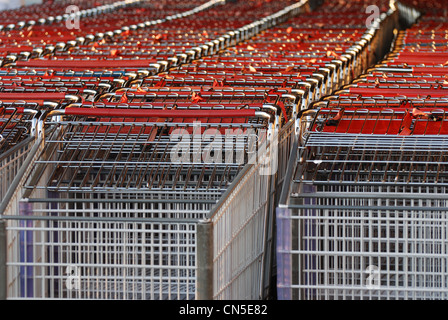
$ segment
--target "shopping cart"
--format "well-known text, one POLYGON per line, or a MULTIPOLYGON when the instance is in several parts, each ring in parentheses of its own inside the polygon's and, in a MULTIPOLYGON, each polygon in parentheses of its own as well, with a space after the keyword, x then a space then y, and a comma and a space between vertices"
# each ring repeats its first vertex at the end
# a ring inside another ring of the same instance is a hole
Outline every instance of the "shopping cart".
POLYGON ((8 255, 11 259, 8 282, 11 297, 22 298, 159 299, 195 299, 196 247, 195 233, 197 224, 208 212, 238 175, 246 162, 228 162, 228 150, 222 150, 223 162, 194 162, 176 163, 171 160, 170 154, 176 143, 170 135, 176 130, 188 131, 196 126, 199 131, 206 129, 216 135, 216 130, 240 129, 241 134, 234 138, 239 141, 230 152, 238 154, 238 149, 250 145, 247 140, 264 128, 275 125, 269 123, 277 118, 260 106, 258 111, 254 108, 227 110, 160 110, 152 108, 129 109, 74 107, 49 112, 48 119, 71 116, 62 121, 48 121, 46 129, 53 133, 48 138, 41 156, 34 163, 19 206, 18 216, 8 220, 11 243, 8 255), (67 270, 75 270, 81 285, 67 285, 67 270), (232 118, 230 122, 221 121, 223 117, 232 118), (193 120, 203 120, 197 126, 193 120), (174 119, 169 122, 160 119, 174 119), (204 118, 210 119, 206 124, 204 118))
POLYGON ((288 194, 287 204, 278 209, 279 232, 287 232, 291 238, 280 238, 278 250, 284 268, 279 289, 283 298, 306 299, 445 299, 447 293, 442 266, 446 261, 442 243, 446 226, 443 164, 445 156, 446 108, 422 109, 427 118, 419 114, 412 125, 413 131, 407 132, 412 109, 346 109, 343 114, 331 109, 305 112, 302 119, 304 144, 299 148, 296 167, 288 194), (294 259, 294 265, 287 259, 294 259), (339 120, 333 120, 339 114, 339 120))

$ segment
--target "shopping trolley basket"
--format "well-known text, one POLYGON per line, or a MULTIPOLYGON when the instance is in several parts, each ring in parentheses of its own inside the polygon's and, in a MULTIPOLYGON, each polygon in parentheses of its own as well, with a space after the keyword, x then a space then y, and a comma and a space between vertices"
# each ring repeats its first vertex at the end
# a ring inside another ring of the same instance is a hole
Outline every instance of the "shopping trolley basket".
POLYGON ((140 108, 74 107, 49 112, 46 126, 50 133, 41 157, 32 164, 17 212, 7 218, 11 242, 9 248, 9 295, 18 298, 76 298, 113 299, 117 298, 154 299, 191 299, 195 298, 196 225, 209 212, 245 166, 247 159, 229 162, 229 152, 236 154, 249 145, 247 141, 270 127, 274 128, 275 113, 271 114, 260 105, 258 109, 197 110, 193 109, 179 110, 144 108, 141 104, 140 108), (225 128, 231 129, 235 143, 232 150, 223 150, 222 161, 171 161, 170 150, 179 142, 170 138, 170 134, 176 134, 175 130, 193 134, 195 129, 205 135, 207 130, 212 137, 225 128), (79 278, 79 282, 67 282, 67 271, 79 278))
POLYGON ((344 114, 323 109, 319 111, 309 111, 303 114, 301 131, 303 144, 299 149, 290 186, 284 195, 284 205, 278 208, 279 230, 290 234, 290 240, 280 236, 278 252, 283 273, 279 273, 279 291, 282 298, 314 299, 446 299, 447 289, 443 267, 446 262, 443 245, 447 220, 445 191, 446 173, 444 169, 446 134, 446 109, 425 109, 424 114, 432 117, 414 114, 419 118, 414 120, 415 130, 404 134, 400 132, 413 110, 401 109, 378 110, 345 109, 344 114), (288 259, 296 259, 292 265, 288 259))

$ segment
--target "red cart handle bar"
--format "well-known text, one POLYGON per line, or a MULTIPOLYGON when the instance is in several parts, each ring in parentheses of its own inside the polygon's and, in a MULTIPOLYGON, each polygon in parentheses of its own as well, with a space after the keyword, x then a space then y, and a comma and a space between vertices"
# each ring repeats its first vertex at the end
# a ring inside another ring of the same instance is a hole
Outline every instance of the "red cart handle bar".
POLYGON ((55 110, 50 112, 48 116, 62 115, 83 116, 114 117, 137 118, 149 118, 153 117, 164 118, 212 118, 255 117, 262 117, 270 119, 271 115, 265 112, 251 109, 245 110, 165 110, 143 109, 133 109, 115 108, 111 109, 101 108, 80 108, 70 107, 70 108, 55 110))

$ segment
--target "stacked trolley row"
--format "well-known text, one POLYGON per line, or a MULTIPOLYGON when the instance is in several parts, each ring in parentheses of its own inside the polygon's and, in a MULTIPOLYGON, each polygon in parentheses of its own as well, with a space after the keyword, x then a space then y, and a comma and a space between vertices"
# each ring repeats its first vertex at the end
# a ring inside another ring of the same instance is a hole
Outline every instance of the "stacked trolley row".
MULTIPOLYGON (((296 117, 315 100, 348 82, 374 61, 369 52, 380 55, 397 19, 395 11, 379 1, 384 13, 369 30, 357 12, 365 12, 366 2, 344 11, 336 3, 316 12, 320 19, 349 17, 350 27, 345 20, 329 35, 324 25, 317 31, 306 21, 315 15, 293 18, 308 7, 307 1, 206 2, 205 7, 193 2, 177 11, 169 3, 159 2, 160 10, 153 10, 153 3, 115 7, 108 12, 82 16, 87 29, 67 31, 61 18, 30 28, 31 35, 48 38, 38 43, 23 41, 23 29, 11 38, 11 47, 28 44, 33 50, 8 52, 2 64, 3 98, 17 105, 19 95, 27 107, 35 102, 37 141, 8 192, 8 200, 2 203, 8 241, 7 280, 8 298, 146 299, 259 298, 267 296, 271 276, 273 215, 292 142, 296 117), (287 24, 273 28, 288 19, 287 24), (126 18, 117 20, 117 13, 126 18), (300 48, 300 53, 288 52, 300 48)), ((23 114, 26 110, 13 105, 6 114, 23 114)))
MULTIPOLYGON (((447 91, 445 87, 446 62, 444 10, 425 14, 411 29, 398 32, 393 50, 387 57, 356 80, 301 114, 296 154, 291 159, 289 182, 285 187, 277 214, 278 221, 279 295, 285 299, 446 299, 448 291, 446 263, 447 218, 446 213, 446 185, 447 91)), ((399 5, 408 16, 402 20, 410 22, 419 16, 417 10, 399 5)))
POLYGON ((220 0, 204 2, 200 1, 183 4, 179 1, 171 2, 167 1, 158 3, 130 1, 128 6, 120 7, 108 12, 82 18, 79 22, 79 28, 67 29, 67 22, 55 22, 33 27, 31 31, 22 29, 14 30, 16 34, 9 33, 7 41, 12 42, 15 47, 28 44, 36 47, 31 56, 25 54, 5 60, 3 66, 35 69, 44 68, 56 71, 69 70, 73 71, 114 69, 139 70, 155 73, 199 57, 202 53, 213 52, 224 46, 224 39, 216 39, 225 32, 245 26, 269 13, 277 11, 295 1, 283 1, 279 3, 265 3, 261 1, 233 4, 227 4, 220 0), (236 16, 228 17, 221 15, 228 10, 233 10, 236 16), (39 43, 34 43, 31 39, 36 39, 39 43), (47 45, 42 47, 41 42, 47 45), (212 48, 206 49, 209 44, 212 48), (23 39, 26 34, 28 39, 23 39), (161 62, 161 66, 155 63, 161 62))
MULTIPOLYGON (((246 195, 239 193, 240 199, 250 197, 253 201, 239 205, 244 214, 252 215, 253 227, 241 233, 252 237, 251 243, 239 253, 245 254, 247 275, 239 275, 245 282, 238 285, 247 289, 234 293, 234 297, 260 298, 262 284, 261 277, 264 227, 266 216, 270 173, 259 169, 272 152, 269 142, 279 127, 279 115, 274 103, 230 101, 212 101, 196 105, 191 90, 186 95, 182 92, 170 97, 162 90, 148 97, 145 87, 136 86, 131 82, 164 70, 188 59, 216 50, 232 41, 242 41, 259 30, 300 12, 303 2, 287 8, 288 2, 243 4, 227 4, 217 11, 212 8, 220 2, 213 0, 207 10, 213 16, 200 18, 202 10, 192 9, 191 14, 174 16, 91 36, 79 37, 72 41, 73 34, 61 34, 67 42, 30 55, 16 55, 3 63, 5 86, 3 96, 17 104, 17 95, 28 105, 34 102, 37 115, 37 143, 10 189, 9 201, 2 202, 3 217, 7 222, 7 297, 12 298, 144 299, 194 299, 196 292, 196 262, 202 252, 197 250, 196 227, 228 189, 234 188, 243 177, 253 179, 246 195), (178 29, 183 20, 192 23, 192 15, 198 17, 197 27, 200 31, 182 34, 170 32, 158 38, 162 24, 168 31, 178 29), (244 17, 211 23, 224 9, 234 17, 248 9, 253 14, 248 20, 244 17), (210 36, 230 30, 235 30, 235 36, 217 40, 207 46, 203 43, 210 36), (126 46, 142 47, 142 53, 150 50, 153 54, 138 60, 126 46), (218 135, 224 137, 225 148, 215 147, 218 135), (186 148, 185 136, 192 137, 192 147, 186 148), (246 27, 247 22, 260 17, 264 19, 246 27), (284 8, 274 15, 265 17, 268 8, 274 12, 284 8), (178 41, 183 44, 174 50, 168 47, 178 41), (198 135, 203 147, 195 150, 198 135), (153 25, 157 25, 158 34, 153 31, 153 25)), ((126 8, 119 10, 137 12, 143 8, 126 8)), ((111 15, 111 26, 120 22, 111 15)), ((16 109, 7 112, 24 113, 25 109, 16 109)), ((235 280, 235 275, 228 275, 226 279, 235 280)), ((247 225, 247 221, 238 221, 242 225, 247 225)), ((244 218, 242 213, 235 221, 244 218)))

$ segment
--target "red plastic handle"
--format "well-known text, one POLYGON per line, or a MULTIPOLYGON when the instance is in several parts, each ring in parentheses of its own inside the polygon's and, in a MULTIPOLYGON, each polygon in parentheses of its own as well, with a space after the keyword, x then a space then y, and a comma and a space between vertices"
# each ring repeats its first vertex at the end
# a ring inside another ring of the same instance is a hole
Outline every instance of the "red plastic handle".
POLYGON ((255 117, 255 110, 248 109, 242 110, 165 110, 143 109, 119 109, 115 108, 111 109, 107 108, 65 108, 65 115, 86 116, 113 117, 142 118, 158 117, 159 118, 222 118, 245 117, 255 117))
POLYGON ((49 93, 41 92, 37 93, 33 92, 30 93, 26 92, 0 92, 0 100, 58 100, 65 99, 66 95, 66 93, 49 93))
POLYGON ((433 74, 447 74, 448 72, 448 67, 413 67, 413 73, 433 74))
POLYGON ((410 97, 425 96, 437 97, 441 97, 448 96, 448 90, 440 89, 426 89, 404 88, 369 88, 353 87, 349 89, 351 94, 357 94, 369 96, 378 95, 389 96, 387 97, 393 96, 397 96, 402 95, 410 97))
POLYGON ((34 47, 30 46, 22 46, 20 47, 2 47, 0 48, 0 52, 7 52, 14 53, 25 52, 29 52, 33 51, 34 47))
POLYGON ((12 114, 14 113, 19 114, 23 114, 25 109, 24 107, 17 107, 15 108, 5 108, 3 109, 2 107, 2 112, 3 110, 5 114, 12 114))
POLYGON ((158 62, 156 59, 140 59, 138 60, 41 60, 19 61, 16 62, 16 66, 27 67, 84 67, 88 68, 115 67, 148 67, 150 64, 158 62))

